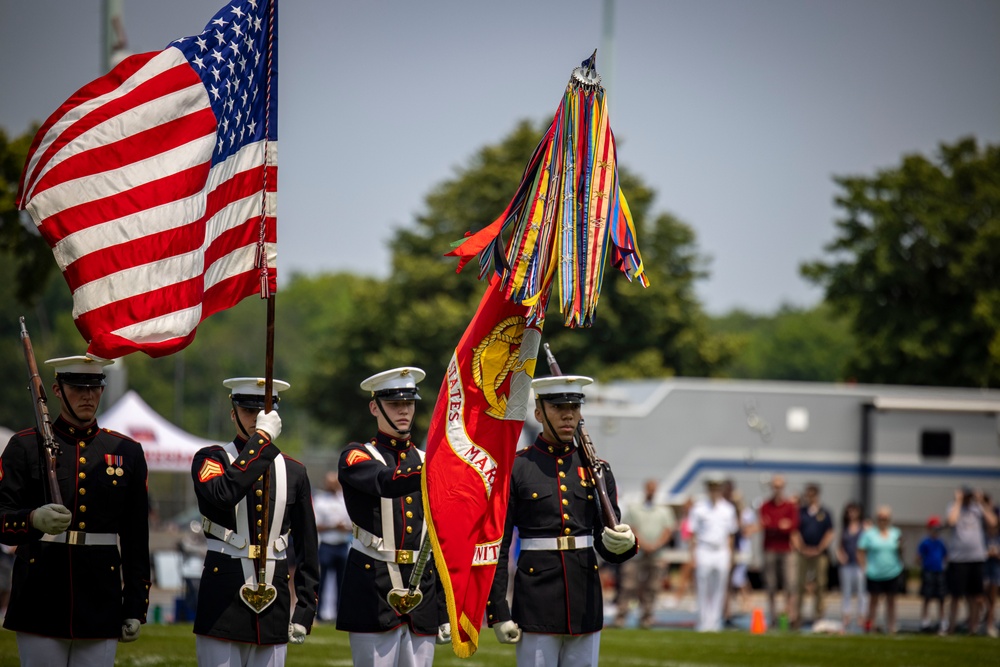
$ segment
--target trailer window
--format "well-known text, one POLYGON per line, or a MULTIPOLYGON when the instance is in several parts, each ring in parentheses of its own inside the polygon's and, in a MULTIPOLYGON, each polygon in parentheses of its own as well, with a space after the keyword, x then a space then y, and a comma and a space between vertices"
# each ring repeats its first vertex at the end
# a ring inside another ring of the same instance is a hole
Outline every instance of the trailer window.
POLYGON ((952 451, 952 435, 950 431, 921 431, 921 457, 946 458, 950 458, 952 451))

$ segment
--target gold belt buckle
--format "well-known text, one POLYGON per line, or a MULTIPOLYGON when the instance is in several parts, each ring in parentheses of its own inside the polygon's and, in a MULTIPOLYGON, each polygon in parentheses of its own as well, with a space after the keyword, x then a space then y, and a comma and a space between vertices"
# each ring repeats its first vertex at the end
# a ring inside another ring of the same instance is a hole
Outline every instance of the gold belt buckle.
POLYGON ((260 545, 248 545, 248 557, 252 559, 257 559, 260 554, 260 545))
POLYGON ((86 533, 78 531, 67 531, 66 544, 75 546, 78 545, 85 545, 86 541, 86 533))
POLYGON ((413 561, 413 552, 410 550, 397 550, 396 553, 395 562, 398 564, 411 564, 413 561))
POLYGON ((576 549, 576 545, 575 536, 560 536, 556 538, 557 542, 557 550, 572 550, 576 549))

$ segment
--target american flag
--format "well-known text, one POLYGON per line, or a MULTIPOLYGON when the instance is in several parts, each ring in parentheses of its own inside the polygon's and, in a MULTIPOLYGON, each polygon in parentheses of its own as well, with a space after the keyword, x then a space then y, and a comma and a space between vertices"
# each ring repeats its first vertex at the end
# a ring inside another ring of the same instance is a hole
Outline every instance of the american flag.
POLYGON ((78 90, 41 127, 32 144, 21 179, 17 207, 27 210, 49 244, 73 294, 75 321, 94 355, 112 359, 139 349, 155 357, 171 354, 191 343, 199 322, 253 294, 266 295, 276 289, 277 91, 277 0, 239 0, 221 9, 200 34, 176 40, 161 51, 129 56, 109 73, 78 90))

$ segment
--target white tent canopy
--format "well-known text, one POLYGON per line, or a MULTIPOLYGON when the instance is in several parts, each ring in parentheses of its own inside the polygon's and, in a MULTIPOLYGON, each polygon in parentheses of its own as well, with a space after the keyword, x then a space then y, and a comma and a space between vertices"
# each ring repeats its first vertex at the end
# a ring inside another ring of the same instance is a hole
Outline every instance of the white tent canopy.
POLYGON ((149 471, 181 472, 189 474, 194 454, 203 447, 218 443, 194 436, 184 431, 159 415, 133 390, 129 390, 123 397, 98 418, 98 422, 101 427, 110 429, 131 437, 142 444, 149 471))

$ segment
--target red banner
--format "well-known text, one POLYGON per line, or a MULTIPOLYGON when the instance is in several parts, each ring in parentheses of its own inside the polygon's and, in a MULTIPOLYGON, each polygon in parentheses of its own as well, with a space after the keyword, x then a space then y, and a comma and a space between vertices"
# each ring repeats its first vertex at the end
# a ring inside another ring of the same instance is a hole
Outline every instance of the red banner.
POLYGON ((528 307, 508 302, 498 289, 498 278, 494 276, 448 367, 429 427, 423 485, 423 495, 436 563, 446 593, 454 653, 460 657, 470 657, 478 647, 479 634, 503 536, 511 469, 519 436, 529 407, 530 383, 534 373, 541 331, 525 324, 528 307))

